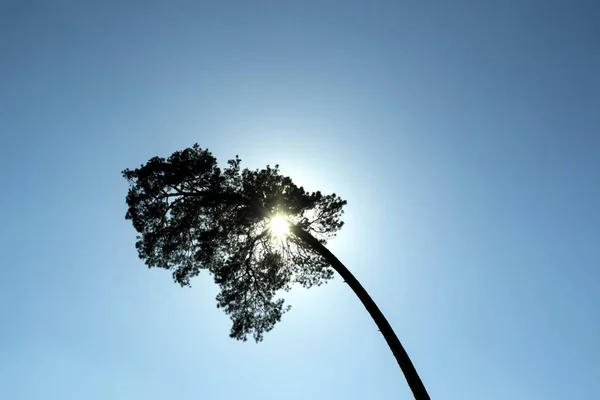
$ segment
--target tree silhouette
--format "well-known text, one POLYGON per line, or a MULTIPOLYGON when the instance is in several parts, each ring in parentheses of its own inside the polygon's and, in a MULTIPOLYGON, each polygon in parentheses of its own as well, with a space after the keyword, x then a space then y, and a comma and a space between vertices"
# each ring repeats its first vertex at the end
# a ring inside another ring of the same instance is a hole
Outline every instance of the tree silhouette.
POLYGON ((290 178, 280 174, 278 166, 258 170, 240 169, 240 157, 228 161, 226 169, 218 168, 216 157, 196 144, 190 148, 175 152, 169 158, 154 157, 137 169, 125 169, 122 173, 130 185, 126 200, 128 207, 126 215, 138 233, 136 244, 139 256, 148 266, 171 270, 175 281, 183 286, 190 286, 190 280, 204 270, 210 272, 220 289, 216 303, 232 320, 230 337, 245 341, 250 334, 257 342, 262 340, 264 333, 270 331, 289 308, 279 296, 282 291, 288 291, 296 283, 308 288, 327 282, 337 271, 357 295, 378 326, 397 360, 416 399, 430 399, 411 361, 388 322, 363 287, 350 272, 324 245, 344 226, 341 218, 346 201, 335 194, 325 195, 320 192, 308 192, 294 184, 290 178), (284 219, 289 229, 285 235, 276 235, 272 228, 272 221, 284 219))

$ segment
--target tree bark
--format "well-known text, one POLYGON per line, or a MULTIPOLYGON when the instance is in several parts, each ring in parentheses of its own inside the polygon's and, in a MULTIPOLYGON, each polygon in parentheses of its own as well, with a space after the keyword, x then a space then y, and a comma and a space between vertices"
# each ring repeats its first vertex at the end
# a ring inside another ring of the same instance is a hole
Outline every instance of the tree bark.
POLYGON ((336 256, 332 253, 312 235, 308 232, 296 226, 291 226, 290 231, 296 236, 308 244, 323 257, 324 257, 345 281, 359 298, 375 322, 390 348, 416 400, 430 400, 428 393, 405 349, 404 348, 387 320, 371 297, 361 284, 336 256))

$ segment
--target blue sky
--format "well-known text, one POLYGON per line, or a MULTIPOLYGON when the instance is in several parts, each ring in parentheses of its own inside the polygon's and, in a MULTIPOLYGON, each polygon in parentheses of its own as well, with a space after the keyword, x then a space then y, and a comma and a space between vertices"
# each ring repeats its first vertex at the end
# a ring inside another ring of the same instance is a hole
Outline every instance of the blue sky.
POLYGON ((160 2, 2 1, 0 5, 0 168, 3 177, 0 303, 0 397, 8 399, 329 399, 412 398, 388 347, 357 299, 338 278, 321 288, 290 292, 291 310, 261 344, 228 339, 229 319, 215 305, 216 289, 207 275, 197 278, 191 290, 177 287, 167 271, 147 270, 134 252, 135 231, 124 218, 126 185, 119 171, 194 144, 209 148, 223 162, 237 154, 252 169, 279 162, 281 170, 309 189, 336 192, 348 201, 345 227, 330 247, 372 294, 404 343, 434 400, 600 398, 600 30, 598 1, 319 1, 160 2))

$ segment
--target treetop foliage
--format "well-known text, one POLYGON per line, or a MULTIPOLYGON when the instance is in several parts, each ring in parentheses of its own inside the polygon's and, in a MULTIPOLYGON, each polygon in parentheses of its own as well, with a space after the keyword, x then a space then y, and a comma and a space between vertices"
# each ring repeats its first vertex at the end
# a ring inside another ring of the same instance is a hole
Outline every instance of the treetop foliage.
POLYGON ((183 286, 190 286, 190 280, 206 269, 220 288, 216 304, 232 318, 231 337, 245 341, 250 334, 257 341, 262 340, 264 333, 270 331, 289 308, 278 295, 282 291, 288 291, 295 282, 307 288, 321 284, 332 278, 334 272, 324 259, 307 243, 293 233, 299 229, 315 235, 323 245, 343 227, 341 219, 346 202, 335 194, 325 195, 320 192, 309 192, 294 184, 290 178, 280 174, 278 165, 257 170, 241 169, 241 159, 237 156, 228 162, 226 167, 221 169, 212 153, 196 144, 190 148, 176 152, 167 158, 154 157, 137 169, 126 169, 121 173, 130 185, 126 200, 128 207, 126 219, 130 220, 138 233, 136 245, 139 257, 149 266, 171 270, 174 280, 183 286), (276 216, 283 216, 290 223, 290 232, 284 237, 275 237, 269 229, 269 221, 276 216))

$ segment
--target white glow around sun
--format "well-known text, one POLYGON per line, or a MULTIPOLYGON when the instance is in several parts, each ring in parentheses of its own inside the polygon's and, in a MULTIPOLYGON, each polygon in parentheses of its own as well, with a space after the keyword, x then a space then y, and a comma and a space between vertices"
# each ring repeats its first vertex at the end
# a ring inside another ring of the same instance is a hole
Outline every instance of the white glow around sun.
POLYGON ((289 227, 288 223, 284 217, 280 216, 276 216, 271 219, 269 224, 272 235, 280 239, 286 236, 289 231, 289 227))

